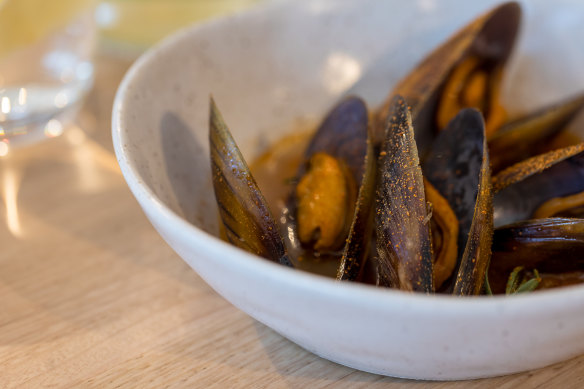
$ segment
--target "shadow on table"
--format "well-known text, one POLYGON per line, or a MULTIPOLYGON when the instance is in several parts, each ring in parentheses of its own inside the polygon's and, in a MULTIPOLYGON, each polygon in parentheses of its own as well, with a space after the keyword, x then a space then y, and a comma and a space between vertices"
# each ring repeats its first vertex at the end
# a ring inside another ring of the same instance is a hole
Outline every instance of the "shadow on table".
POLYGON ((353 369, 322 358, 306 350, 278 334, 268 327, 257 321, 253 322, 259 339, 263 346, 273 365, 281 375, 287 379, 290 383, 303 382, 309 385, 311 382, 316 383, 328 382, 332 385, 341 381, 349 387, 353 385, 363 385, 370 388, 372 384, 383 384, 384 388, 399 388, 405 383, 418 383, 423 386, 428 382, 420 381, 414 381, 382 376, 353 369), (281 341, 272 341, 273 336, 280 337, 281 341), (282 343, 287 343, 283 348, 282 343))

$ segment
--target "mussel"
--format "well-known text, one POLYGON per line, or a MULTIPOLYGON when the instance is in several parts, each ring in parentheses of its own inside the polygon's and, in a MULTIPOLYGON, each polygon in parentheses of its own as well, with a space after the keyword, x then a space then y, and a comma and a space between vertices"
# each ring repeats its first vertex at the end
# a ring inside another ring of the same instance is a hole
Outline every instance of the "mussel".
MULTIPOLYGON (((256 254, 293 267, 313 269, 311 262, 315 260, 328 262, 336 260, 335 271, 339 279, 358 279, 362 274, 367 256, 371 231, 370 211, 375 173, 372 145, 369 138, 368 112, 364 102, 357 97, 347 97, 333 108, 322 123, 305 151, 284 208, 278 214, 277 222, 224 122, 213 101, 211 101, 210 129, 211 161, 215 193, 227 239, 234 244, 256 254)), ((326 267, 316 272, 327 273, 326 267)))
POLYGON ((489 262, 493 223, 493 211, 489 157, 486 141, 486 129, 481 115, 476 109, 463 109, 437 137, 429 153, 424 169, 425 176, 447 200, 458 220, 458 252, 454 253, 458 270, 453 287, 454 294, 478 294, 481 290, 485 273, 489 262))
POLYGON ((377 238, 377 250, 380 285, 395 287, 403 290, 420 291, 428 293, 433 292, 432 257, 430 226, 430 215, 427 208, 422 175, 410 112, 403 98, 396 96, 391 108, 384 141, 379 156, 380 173, 377 188, 375 215, 377 238))
POLYGON ((503 68, 511 53, 519 29, 520 9, 518 4, 513 2, 504 4, 480 16, 463 28, 447 41, 430 54, 394 88, 376 115, 377 140, 387 118, 388 109, 395 95, 403 95, 412 110, 412 118, 416 134, 416 140, 423 155, 438 132, 463 108, 478 108, 486 118, 487 127, 491 133, 504 121, 505 116, 498 101, 503 68))
POLYGON ((491 154, 491 168, 493 173, 497 173, 507 167, 547 151, 550 143, 556 138, 577 115, 584 106, 584 94, 574 98, 546 107, 526 116, 505 123, 488 141, 491 154))
POLYGON ((537 270, 542 280, 539 288, 550 287, 544 283, 554 283, 554 286, 571 284, 576 282, 584 276, 584 224, 584 219, 568 218, 546 218, 527 220, 497 228, 494 233, 494 239, 492 259, 489 271, 489 282, 494 293, 503 293, 509 274, 517 267, 522 267, 527 271, 537 270))
POLYGON ((540 109, 522 117, 511 118, 500 102, 500 89, 503 78, 505 65, 511 54, 518 34, 521 10, 517 3, 509 2, 487 12, 470 23, 430 54, 395 87, 376 114, 376 138, 379 143, 390 103, 395 95, 402 95, 411 107, 417 142, 424 157, 438 132, 446 127, 447 123, 463 108, 476 108, 483 113, 491 158, 491 170, 497 172, 515 163, 545 151, 547 144, 566 127, 584 106, 584 94, 540 109))
POLYGON ((299 266, 310 268, 316 262, 333 262, 336 276, 339 280, 354 280, 362 277, 369 250, 369 238, 371 234, 370 212, 375 173, 367 107, 362 99, 350 95, 337 104, 326 116, 305 150, 289 196, 282 212, 284 224, 282 229, 291 250, 300 261, 299 266))
POLYGON ((497 293, 529 291, 584 280, 584 264, 579 254, 583 249, 584 213, 584 143, 572 142, 551 150, 549 144, 562 144, 556 138, 584 106, 584 94, 514 119, 498 100, 505 64, 510 57, 519 27, 520 9, 518 3, 506 3, 475 19, 427 57, 391 91, 383 106, 371 113, 362 99, 354 96, 343 97, 329 112, 298 157, 298 165, 286 185, 277 210, 270 208, 212 99, 210 115, 210 135, 212 176, 225 238, 241 248, 287 266, 324 274, 342 281, 359 281, 406 291, 476 295, 493 290, 497 293))
MULTIPOLYGON (((580 144, 549 152, 529 159, 512 166, 501 172, 494 177, 493 182, 496 191, 495 200, 495 225, 499 226, 533 218, 540 207, 544 206, 548 201, 553 200, 559 202, 562 197, 575 195, 584 191, 584 142, 580 144)), ((579 203, 575 203, 570 207, 577 207, 579 203)))
POLYGON ((296 224, 295 230, 297 237, 291 243, 298 241, 305 246, 320 252, 337 251, 343 247, 353 219, 357 196, 366 168, 365 161, 368 145, 368 113, 364 101, 355 97, 347 97, 334 107, 317 130, 306 149, 295 179, 296 183, 288 201, 290 220, 296 224))
POLYGON ((209 136, 211 155, 212 180, 220 215, 227 239, 236 246, 255 254, 288 266, 292 266, 276 224, 269 208, 231 134, 214 102, 211 97, 210 106, 210 127, 209 136))

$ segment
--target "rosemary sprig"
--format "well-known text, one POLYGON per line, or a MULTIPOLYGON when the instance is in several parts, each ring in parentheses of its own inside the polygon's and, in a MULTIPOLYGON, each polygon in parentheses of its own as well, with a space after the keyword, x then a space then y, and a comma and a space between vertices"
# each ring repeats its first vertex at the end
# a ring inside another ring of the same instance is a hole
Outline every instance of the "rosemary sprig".
POLYGON ((535 278, 533 278, 529 280, 523 282, 517 289, 515 293, 520 293, 529 292, 535 290, 541 281, 541 278, 538 271, 535 268, 533 271, 535 278))
POLYGON ((541 278, 537 269, 533 269, 534 278, 526 279, 524 274, 522 272, 524 269, 523 265, 518 267, 514 268, 509 277, 506 288, 506 295, 514 294, 523 293, 529 292, 535 290, 540 283, 541 282, 541 278))

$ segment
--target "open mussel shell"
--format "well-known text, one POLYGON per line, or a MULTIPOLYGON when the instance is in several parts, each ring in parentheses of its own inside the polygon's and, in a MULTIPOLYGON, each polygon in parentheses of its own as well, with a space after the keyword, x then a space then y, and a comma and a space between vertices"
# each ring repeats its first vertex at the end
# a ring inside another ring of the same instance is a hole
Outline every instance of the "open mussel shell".
POLYGON ((458 220, 459 226, 458 236, 457 271, 452 289, 455 295, 479 294, 482 288, 484 276, 489 263, 493 224, 493 211, 490 168, 484 124, 481 113, 474 109, 464 109, 451 121, 445 130, 439 133, 423 166, 425 176, 450 204, 458 220))
POLYGON ((379 176, 376 190, 375 215, 379 285, 410 291, 433 292, 432 257, 429 222, 431 216, 428 212, 421 169, 419 161, 410 112, 403 98, 396 96, 392 105, 378 162, 379 176))
MULTIPOLYGON (((310 265, 318 267, 318 262, 330 260, 340 261, 336 276, 340 280, 355 280, 361 277, 364 264, 368 256, 371 231, 370 214, 375 176, 375 160, 369 133, 369 121, 367 108, 363 100, 350 95, 342 100, 330 110, 307 146, 297 173, 294 186, 288 200, 288 210, 286 220, 288 245, 296 257, 319 258, 310 265), (332 205, 339 201, 341 196, 346 198, 339 207, 332 209, 332 205), (308 228, 308 240, 306 239, 307 231, 301 228, 308 228), (339 175, 339 179, 331 179, 339 175)), ((328 266, 324 265, 323 272, 327 275, 328 266)), ((307 265, 310 260, 299 264, 301 267, 307 265)))
POLYGON ((557 275, 584 271, 584 219, 566 218, 544 218, 524 221, 508 225, 495 229, 492 250, 492 257, 489 272, 489 282, 494 293, 500 293, 504 291, 508 276, 516 267, 521 266, 528 270, 536 269, 543 276, 547 273, 557 275))
MULTIPOLYGON (((467 58, 472 57, 479 59, 479 65, 483 67, 489 76, 497 77, 510 54, 515 41, 519 25, 521 11, 517 3, 511 2, 499 6, 479 17, 462 29, 428 56, 410 73, 400 82, 377 113, 375 141, 382 139, 383 129, 387 120, 387 113, 395 95, 402 95, 412 110, 412 117, 416 133, 416 141, 422 153, 429 147, 436 132, 436 119, 438 106, 442 98, 442 89, 457 66, 467 58)), ((489 87, 484 90, 487 95, 496 93, 492 82, 488 82, 489 87)), ((492 100, 490 96, 486 96, 487 100, 492 100)))
POLYGON ((584 94, 566 101, 543 108, 527 116, 509 122, 504 125, 488 140, 493 175, 507 167, 543 152, 549 143, 581 110, 584 106, 584 94))
POLYGON ((584 191, 584 143, 553 151, 534 157, 514 165, 502 171, 493 178, 493 186, 496 192, 494 200, 495 214, 495 226, 500 226, 524 220, 530 219, 539 207, 547 201, 556 198, 573 195, 584 191))
MULTIPOLYGON (((361 182, 365 168, 364 160, 367 153, 368 129, 369 120, 367 106, 361 98, 354 96, 347 96, 330 110, 312 138, 304 153, 304 161, 308 162, 313 155, 320 152, 326 153, 344 162, 357 183, 361 182)), ((298 176, 302 176, 306 171, 307 164, 300 164, 298 176)))
POLYGON ((212 98, 210 104, 210 129, 209 133, 212 180, 221 220, 222 220, 226 237, 232 244, 254 254, 291 267, 282 238, 264 197, 260 191, 240 151, 212 98))

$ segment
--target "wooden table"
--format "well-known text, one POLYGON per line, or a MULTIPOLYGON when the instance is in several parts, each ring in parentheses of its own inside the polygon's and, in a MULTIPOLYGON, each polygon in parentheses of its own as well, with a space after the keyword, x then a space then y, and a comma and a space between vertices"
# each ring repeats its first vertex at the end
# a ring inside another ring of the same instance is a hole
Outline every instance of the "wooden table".
POLYGON ((174 387, 367 388, 421 387, 438 388, 485 388, 584 387, 584 356, 540 370, 506 377, 454 383, 435 383, 401 380, 360 372, 319 358, 285 339, 232 306, 219 296, 166 245, 146 219, 127 187, 116 163, 110 139, 110 112, 115 89, 130 62, 102 57, 98 62, 96 87, 89 97, 76 123, 61 136, 31 147, 11 152, 0 160, 0 356, 0 388, 79 387, 109 388, 114 387, 174 387))

